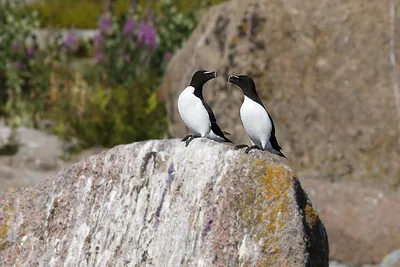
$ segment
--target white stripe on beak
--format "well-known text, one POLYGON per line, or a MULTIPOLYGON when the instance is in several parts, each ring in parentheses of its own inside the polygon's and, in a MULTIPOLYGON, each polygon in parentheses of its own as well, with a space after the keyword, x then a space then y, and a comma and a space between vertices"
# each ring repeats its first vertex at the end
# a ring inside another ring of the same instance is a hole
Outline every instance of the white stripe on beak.
POLYGON ((215 79, 218 75, 218 72, 214 71, 206 71, 208 72, 204 72, 204 74, 214 74, 215 79))

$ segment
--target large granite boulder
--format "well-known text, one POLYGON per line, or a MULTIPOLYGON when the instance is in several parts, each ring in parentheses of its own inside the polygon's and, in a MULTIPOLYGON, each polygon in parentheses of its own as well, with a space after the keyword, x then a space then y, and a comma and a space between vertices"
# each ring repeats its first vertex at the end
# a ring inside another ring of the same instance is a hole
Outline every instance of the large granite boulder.
POLYGON ((267 152, 254 151, 249 156, 233 149, 230 145, 203 139, 195 139, 188 148, 178 140, 151 141, 119 146, 91 157, 58 174, 55 178, 30 188, 18 189, 2 196, 0 200, 0 265, 5 266, 328 266, 328 242, 325 229, 299 181, 285 165, 276 160, 267 152))
POLYGON ((184 46, 171 60, 162 86, 167 104, 170 123, 170 136, 182 136, 188 131, 177 114, 176 103, 178 95, 188 84, 193 73, 199 69, 218 70, 222 76, 207 83, 204 90, 206 99, 215 112, 218 121, 223 129, 233 134, 232 139, 238 142, 249 142, 238 117, 243 94, 238 88, 226 82, 226 74, 249 74, 254 77, 261 96, 276 122, 277 136, 283 148, 283 152, 291 159, 291 167, 302 176, 321 178, 329 180, 352 179, 372 182, 378 180, 380 184, 398 188, 400 181, 400 131, 399 124, 400 112, 399 65, 395 55, 400 50, 399 0, 381 1, 350 0, 346 1, 256 0, 231 0, 209 10, 184 46))

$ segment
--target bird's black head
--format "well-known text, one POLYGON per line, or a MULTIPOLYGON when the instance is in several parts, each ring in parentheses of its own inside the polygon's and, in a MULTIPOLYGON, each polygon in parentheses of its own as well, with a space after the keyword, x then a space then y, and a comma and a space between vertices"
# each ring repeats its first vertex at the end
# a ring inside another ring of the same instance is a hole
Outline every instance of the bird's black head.
POLYGON ((218 73, 215 71, 210 71, 200 70, 196 72, 195 73, 192 78, 190 85, 191 86, 192 86, 196 89, 201 89, 204 84, 208 81, 214 78, 218 77, 218 73))
POLYGON ((227 79, 228 81, 240 87, 245 95, 250 96, 256 94, 257 96, 256 88, 255 84, 253 80, 250 76, 244 75, 229 75, 227 79))

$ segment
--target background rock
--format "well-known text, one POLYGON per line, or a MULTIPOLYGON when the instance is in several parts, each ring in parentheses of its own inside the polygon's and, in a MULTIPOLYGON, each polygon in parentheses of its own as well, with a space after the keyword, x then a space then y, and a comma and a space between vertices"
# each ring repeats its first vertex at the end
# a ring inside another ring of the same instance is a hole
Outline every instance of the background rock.
POLYGON ((290 165, 296 172, 307 171, 307 176, 331 180, 352 179, 374 182, 396 189, 400 182, 400 166, 398 162, 400 155, 400 100, 396 98, 399 68, 398 63, 391 65, 390 58, 400 51, 400 44, 394 36, 400 36, 399 0, 387 1, 365 1, 361 0, 339 1, 307 1, 291 0, 277 1, 251 0, 247 1, 233 0, 210 9, 185 45, 171 60, 162 87, 167 100, 170 125, 170 136, 179 137, 188 132, 181 120, 176 108, 177 95, 187 86, 193 73, 199 69, 218 70, 222 77, 211 81, 205 86, 205 97, 215 112, 218 121, 224 130, 232 133, 233 140, 239 143, 248 141, 239 118, 239 113, 242 97, 240 89, 228 84, 225 77, 229 74, 248 74, 254 77, 261 96, 276 122, 277 135, 285 153, 291 161, 290 165))
POLYGON ((337 262, 338 261, 330 261, 329 264, 330 267, 351 267, 351 266, 337 262))
POLYGON ((329 264, 330 267, 378 267, 378 265, 364 264, 344 264, 340 262, 336 261, 330 261, 329 264))
MULTIPOLYGON (((84 151, 78 155, 73 156, 70 161, 64 160, 65 151, 63 151, 63 142, 56 136, 31 128, 20 127, 17 131, 18 141, 20 145, 17 153, 13 155, 4 155, 0 156, 0 194, 11 188, 22 186, 27 186, 34 185, 53 176, 62 169, 70 165, 74 162, 82 159, 90 155, 100 152, 103 148, 94 148, 84 151)), ((12 128, 4 125, 0 120, 0 144, 6 144, 12 128)))
MULTIPOLYGON (((27 168, 39 171, 44 171, 56 169, 62 164, 60 158, 63 154, 62 147, 62 141, 57 138, 57 137, 32 128, 20 127, 17 131, 17 138, 20 145, 19 148, 18 153, 9 157, 5 156, 0 157, 0 161, 3 163, 9 162, 10 167, 19 168, 27 168)), ((3 125, 0 121, 0 143, 6 143, 11 132, 11 128, 3 125)))
POLYGON ((228 145, 197 139, 187 148, 177 140, 150 141, 117 147, 74 165, 51 180, 30 188, 18 189, 3 196, 0 201, 0 263, 7 266, 78 266, 240 266, 328 266, 328 248, 326 232, 300 184, 287 167, 273 159, 267 153, 257 152, 247 156, 228 145))
POLYGON ((390 252, 398 248, 400 243, 400 207, 400 195, 393 192, 389 192, 366 186, 362 186, 354 182, 333 182, 306 178, 301 180, 303 186, 312 200, 314 205, 325 225, 329 236, 330 252, 331 259, 338 260, 352 266, 358 264, 379 264, 382 258, 390 252))
POLYGON ((389 254, 386 256, 384 258, 381 263, 380 267, 399 267, 400 265, 400 249, 395 251, 394 251, 389 254))

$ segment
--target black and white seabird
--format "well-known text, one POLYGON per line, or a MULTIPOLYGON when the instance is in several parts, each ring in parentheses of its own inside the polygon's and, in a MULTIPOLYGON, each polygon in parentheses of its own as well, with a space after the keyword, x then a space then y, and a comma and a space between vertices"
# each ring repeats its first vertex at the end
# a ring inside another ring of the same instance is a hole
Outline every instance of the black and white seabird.
POLYGON ((185 142, 187 147, 194 138, 205 137, 216 141, 229 142, 233 142, 226 138, 223 132, 218 125, 214 114, 209 105, 204 100, 202 92, 204 84, 208 81, 218 76, 218 72, 199 70, 193 76, 189 86, 185 88, 179 96, 178 101, 178 109, 181 117, 184 122, 191 130, 194 133, 185 137, 182 141, 185 142))
POLYGON ((258 95, 254 81, 251 77, 244 75, 228 75, 228 81, 240 87, 244 94, 244 100, 240 109, 240 114, 243 125, 252 143, 251 147, 244 145, 240 145, 236 146, 236 149, 247 147, 244 153, 248 153, 253 149, 266 150, 278 155, 286 158, 282 152, 275 135, 275 129, 273 120, 258 95))

